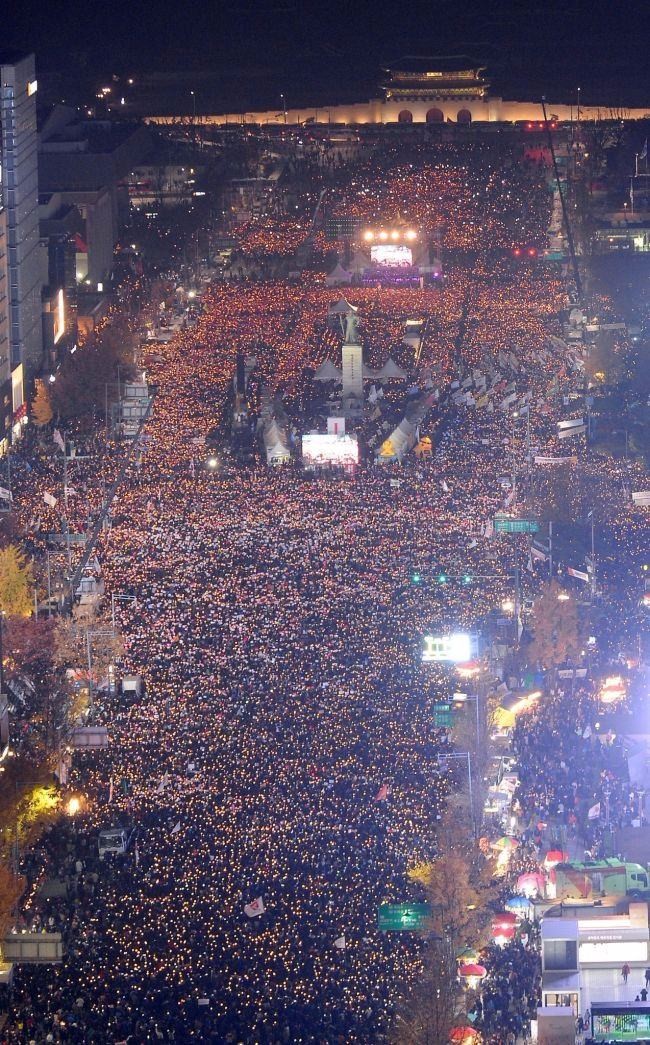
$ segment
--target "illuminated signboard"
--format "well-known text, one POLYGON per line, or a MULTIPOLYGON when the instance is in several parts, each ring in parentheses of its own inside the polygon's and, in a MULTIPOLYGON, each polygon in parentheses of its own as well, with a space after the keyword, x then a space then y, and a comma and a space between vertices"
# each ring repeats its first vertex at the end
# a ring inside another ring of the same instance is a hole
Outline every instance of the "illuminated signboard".
POLYGON ((358 444, 356 435, 321 433, 308 433, 303 436, 302 442, 303 464, 307 467, 313 467, 326 464, 333 464, 346 466, 358 464, 359 457, 358 444))
POLYGON ((35 79, 28 82, 27 87, 27 93, 29 97, 33 96, 37 91, 37 80, 35 79))
POLYGON ((412 265, 412 252, 410 248, 404 245, 398 244, 375 244, 370 248, 371 259, 374 264, 393 267, 407 267, 412 265))
POLYGON ((421 659, 423 663, 442 662, 464 663, 472 659, 476 654, 476 638, 466 633, 455 633, 441 636, 424 635, 424 646, 421 659))

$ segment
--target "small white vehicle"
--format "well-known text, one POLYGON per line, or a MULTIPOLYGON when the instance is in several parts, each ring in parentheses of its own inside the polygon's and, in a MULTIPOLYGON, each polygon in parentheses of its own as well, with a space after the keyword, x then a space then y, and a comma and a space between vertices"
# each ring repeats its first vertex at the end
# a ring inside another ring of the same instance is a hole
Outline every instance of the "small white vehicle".
POLYGON ((128 848, 130 837, 130 833, 122 827, 114 827, 103 830, 99 832, 98 841, 99 859, 103 860, 106 853, 125 854, 128 848))

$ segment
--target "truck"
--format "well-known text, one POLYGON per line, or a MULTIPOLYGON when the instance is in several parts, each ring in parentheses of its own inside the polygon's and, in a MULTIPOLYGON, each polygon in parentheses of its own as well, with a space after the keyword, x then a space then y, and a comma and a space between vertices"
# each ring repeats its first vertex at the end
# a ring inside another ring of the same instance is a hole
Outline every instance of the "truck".
POLYGON ((559 863, 550 871, 547 886, 547 898, 561 900, 569 899, 588 900, 620 896, 627 896, 638 899, 650 897, 650 890, 648 886, 648 871, 641 865, 610 858, 605 860, 568 863, 559 863))

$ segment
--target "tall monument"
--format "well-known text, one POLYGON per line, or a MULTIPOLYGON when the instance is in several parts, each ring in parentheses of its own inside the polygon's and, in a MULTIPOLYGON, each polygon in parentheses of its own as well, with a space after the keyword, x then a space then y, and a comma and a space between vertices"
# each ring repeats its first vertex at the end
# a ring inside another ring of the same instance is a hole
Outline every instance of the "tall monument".
POLYGON ((344 404, 350 403, 351 399, 358 400, 362 410, 363 401, 363 351, 359 339, 358 327, 359 321, 356 312, 346 313, 345 319, 344 342, 342 348, 342 396, 344 404))

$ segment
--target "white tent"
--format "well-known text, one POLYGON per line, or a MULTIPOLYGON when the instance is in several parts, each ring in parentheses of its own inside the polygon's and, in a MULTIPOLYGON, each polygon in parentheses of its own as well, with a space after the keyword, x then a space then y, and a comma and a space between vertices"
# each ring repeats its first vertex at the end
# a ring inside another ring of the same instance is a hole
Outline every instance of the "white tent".
MULTIPOLYGON (((326 286, 337 286, 351 283, 352 277, 352 273, 343 268, 340 262, 337 262, 335 267, 325 280, 326 286)), ((349 306, 346 311, 350 310, 349 306)))
POLYGON ((342 373, 341 369, 337 368, 331 360, 327 359, 316 369, 313 380, 325 382, 330 381, 342 382, 342 373))
POLYGON ((394 379, 405 380, 407 376, 406 372, 402 369, 389 357, 385 365, 380 370, 377 375, 380 379, 387 380, 394 379))
POLYGON ((393 461, 399 461, 415 446, 418 441, 417 426, 404 418, 393 431, 388 439, 383 442, 376 458, 381 462, 389 463, 393 461))
POLYGON ((352 305, 342 296, 337 302, 333 303, 328 306, 328 315, 330 316, 337 315, 335 316, 351 313, 356 313, 359 309, 352 305))
POLYGON ((278 424, 276 420, 272 420, 266 427, 264 431, 264 443, 267 460, 267 464, 277 464, 285 462, 290 459, 290 452, 287 433, 278 424))

